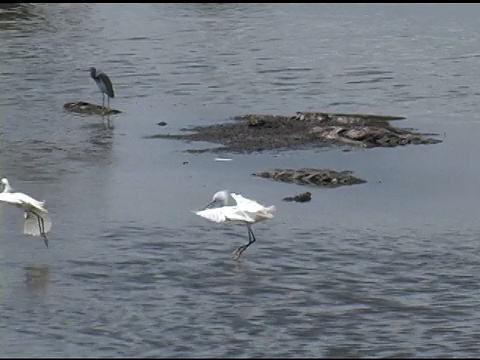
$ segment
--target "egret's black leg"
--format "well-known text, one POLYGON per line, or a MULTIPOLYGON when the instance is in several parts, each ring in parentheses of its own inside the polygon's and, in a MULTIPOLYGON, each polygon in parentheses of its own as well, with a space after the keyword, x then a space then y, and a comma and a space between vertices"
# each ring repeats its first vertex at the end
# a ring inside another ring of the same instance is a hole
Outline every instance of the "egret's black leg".
POLYGON ((104 106, 105 100, 105 95, 102 91, 102 114, 104 109, 105 109, 105 104, 104 106))
POLYGON ((251 228, 251 225, 248 223, 246 223, 246 225, 248 229, 249 241, 248 243, 237 248, 234 252, 235 257, 234 260, 237 260, 249 246, 255 242, 256 240, 255 236, 251 228))
POLYGON ((48 239, 45 233, 44 221, 42 217, 35 213, 34 214, 37 218, 38 223, 39 227, 40 233, 44 240, 44 242, 47 248, 48 248, 48 239))
POLYGON ((35 215, 37 219, 38 224, 40 233, 42 233, 41 219, 37 214, 33 213, 33 215, 35 215))
POLYGON ((45 232, 44 220, 43 218, 39 218, 41 219, 42 229, 42 236, 44 240, 44 242, 47 248, 48 248, 48 239, 45 232))

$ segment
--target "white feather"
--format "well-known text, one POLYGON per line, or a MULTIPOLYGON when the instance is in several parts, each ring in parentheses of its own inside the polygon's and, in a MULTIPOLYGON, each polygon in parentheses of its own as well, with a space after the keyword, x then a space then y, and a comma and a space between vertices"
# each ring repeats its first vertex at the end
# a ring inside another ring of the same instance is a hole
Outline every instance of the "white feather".
POLYGON ((254 223, 255 219, 248 213, 243 210, 237 206, 224 206, 224 207, 202 210, 195 213, 204 218, 213 222, 220 223, 228 221, 234 221, 254 223))

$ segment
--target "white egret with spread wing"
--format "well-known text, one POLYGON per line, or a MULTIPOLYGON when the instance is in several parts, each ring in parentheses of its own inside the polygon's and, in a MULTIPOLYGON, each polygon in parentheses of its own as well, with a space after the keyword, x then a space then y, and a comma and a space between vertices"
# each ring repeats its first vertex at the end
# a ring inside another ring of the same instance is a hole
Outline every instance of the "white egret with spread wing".
POLYGON ((45 244, 48 248, 48 239, 46 235, 51 229, 52 223, 48 210, 45 207, 45 201, 39 201, 24 193, 13 190, 8 181, 7 178, 3 178, 1 181, 4 186, 4 190, 0 194, 0 202, 1 202, 13 205, 23 210, 25 219, 24 224, 24 234, 35 236, 42 236, 45 244))
POLYGON ((239 194, 231 193, 225 190, 214 193, 213 200, 203 209, 194 213, 210 221, 218 223, 231 222, 237 222, 246 224, 248 231, 249 239, 248 243, 237 248, 234 253, 236 261, 250 245, 256 241, 255 236, 251 228, 251 225, 261 221, 273 218, 273 214, 275 207, 274 205, 266 207, 253 200, 248 199, 239 194))

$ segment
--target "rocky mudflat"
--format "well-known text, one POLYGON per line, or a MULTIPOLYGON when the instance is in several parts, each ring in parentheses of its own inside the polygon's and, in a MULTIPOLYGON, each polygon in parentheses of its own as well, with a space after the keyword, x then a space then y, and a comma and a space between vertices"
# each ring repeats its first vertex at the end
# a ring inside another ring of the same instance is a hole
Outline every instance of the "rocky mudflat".
POLYGON ((390 124, 391 121, 404 119, 404 117, 367 114, 350 114, 315 112, 298 112, 292 116, 256 114, 236 116, 230 122, 181 129, 186 134, 160 134, 145 136, 150 139, 176 139, 188 141, 199 141, 217 143, 220 147, 198 150, 192 149, 188 152, 221 152, 228 151, 241 153, 256 152, 275 149, 283 149, 287 150, 314 147, 323 147, 337 144, 363 148, 404 146, 411 144, 435 144, 442 141, 434 134, 426 134, 418 132, 413 129, 395 127, 390 124))

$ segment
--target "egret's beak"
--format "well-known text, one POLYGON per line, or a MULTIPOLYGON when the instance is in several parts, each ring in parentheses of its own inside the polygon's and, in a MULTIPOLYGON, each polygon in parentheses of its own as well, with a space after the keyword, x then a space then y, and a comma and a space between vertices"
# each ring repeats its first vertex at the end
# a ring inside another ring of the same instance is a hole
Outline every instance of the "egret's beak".
POLYGON ((215 205, 216 201, 211 201, 211 202, 207 204, 203 209, 202 207, 202 211, 213 207, 215 205))

